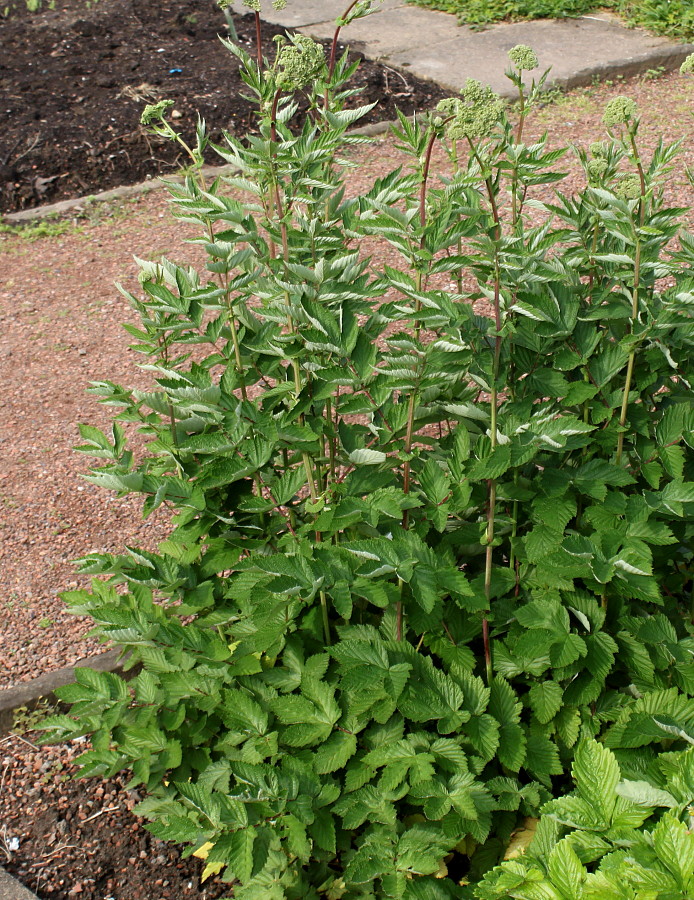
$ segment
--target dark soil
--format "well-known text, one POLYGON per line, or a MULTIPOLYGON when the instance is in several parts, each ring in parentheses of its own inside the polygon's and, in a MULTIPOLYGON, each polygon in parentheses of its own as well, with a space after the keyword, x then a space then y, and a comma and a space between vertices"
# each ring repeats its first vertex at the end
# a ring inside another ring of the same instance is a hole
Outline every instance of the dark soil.
POLYGON ((127 775, 104 782, 100 779, 70 780, 76 769, 71 762, 88 745, 75 743, 40 749, 24 741, 32 738, 31 732, 22 739, 15 735, 0 741, 0 864, 18 880, 36 893, 41 900, 213 900, 230 896, 231 888, 214 876, 201 885, 200 878, 204 863, 193 857, 182 859, 179 849, 154 838, 130 810, 141 799, 137 791, 126 789, 127 775))
MULTIPOLYGON (((138 122, 143 105, 163 98, 175 100, 174 126, 192 140, 198 113, 205 118, 214 140, 219 140, 223 128, 239 136, 254 128, 251 104, 241 96, 247 90, 239 78, 237 60, 218 39, 228 31, 222 14, 213 0, 94 0, 89 8, 85 0, 57 0, 57 8, 32 14, 24 11, 24 0, 15 0, 18 5, 8 19, 0 19, 0 117, 4 123, 0 133, 0 213, 30 207, 73 196, 81 196, 174 170, 187 163, 177 145, 147 135, 138 122)), ((377 103, 361 124, 394 119, 398 108, 407 114, 430 107, 447 94, 435 85, 363 58, 353 84, 363 90, 353 104, 377 103)), ((255 53, 255 32, 253 15, 234 17, 241 46, 255 53)), ((274 54, 273 36, 285 30, 264 24, 262 45, 267 56, 274 54)), ((222 163, 213 153, 209 162, 222 163)))

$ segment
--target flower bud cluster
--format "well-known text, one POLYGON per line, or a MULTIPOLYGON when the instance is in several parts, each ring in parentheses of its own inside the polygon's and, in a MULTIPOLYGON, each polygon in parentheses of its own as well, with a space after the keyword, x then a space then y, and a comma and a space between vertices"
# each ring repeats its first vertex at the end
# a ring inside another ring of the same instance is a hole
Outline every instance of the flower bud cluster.
POLYGON ((587 172, 591 183, 599 182, 600 180, 605 174, 608 168, 607 160, 600 158, 590 160, 587 165, 587 172))
POLYGON ((609 101, 605 109, 603 116, 603 123, 608 127, 621 125, 625 125, 637 116, 638 108, 636 102, 631 98, 624 96, 618 96, 609 101))
POLYGON ((680 74, 694 74, 694 52, 685 59, 680 68, 680 74))
POLYGON ((156 103, 146 106, 143 111, 140 118, 140 123, 144 126, 148 126, 158 121, 162 121, 170 108, 174 106, 174 100, 161 100, 156 103))
POLYGON ((291 92, 305 87, 318 76, 325 64, 325 55, 323 47, 306 35, 297 34, 292 36, 291 43, 279 46, 276 60, 277 70, 277 85, 286 91, 291 92))
POLYGON ((519 44, 508 51, 508 55, 511 61, 519 71, 525 70, 529 71, 538 67, 538 58, 534 50, 527 45, 519 44))
POLYGON ((628 173, 620 176, 614 188, 615 195, 625 200, 633 200, 638 199, 641 195, 641 184, 639 176, 634 173, 628 173))
POLYGON ((437 111, 450 120, 447 126, 447 136, 452 140, 480 138, 487 137, 493 130, 499 120, 504 108, 504 102, 489 86, 484 86, 477 80, 468 78, 461 98, 448 98, 437 104, 437 111))

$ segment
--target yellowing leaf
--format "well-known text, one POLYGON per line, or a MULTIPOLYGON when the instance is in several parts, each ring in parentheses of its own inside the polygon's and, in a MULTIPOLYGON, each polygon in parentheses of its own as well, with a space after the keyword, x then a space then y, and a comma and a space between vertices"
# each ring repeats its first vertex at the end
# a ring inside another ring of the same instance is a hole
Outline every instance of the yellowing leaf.
POLYGON ((221 862, 214 863, 208 863, 205 867, 202 873, 201 878, 201 883, 205 881, 210 876, 218 874, 224 868, 225 864, 221 862))
POLYGON ((504 860, 514 859, 524 854, 534 837, 538 822, 538 818, 526 817, 523 823, 523 826, 512 833, 510 841, 504 856, 504 860))
POLYGON ((207 858, 210 850, 214 847, 214 843, 210 842, 206 842, 192 854, 194 856, 203 860, 207 858))
POLYGON ((448 878, 448 868, 445 860, 442 860, 439 869, 435 874, 435 878, 439 879, 448 878))

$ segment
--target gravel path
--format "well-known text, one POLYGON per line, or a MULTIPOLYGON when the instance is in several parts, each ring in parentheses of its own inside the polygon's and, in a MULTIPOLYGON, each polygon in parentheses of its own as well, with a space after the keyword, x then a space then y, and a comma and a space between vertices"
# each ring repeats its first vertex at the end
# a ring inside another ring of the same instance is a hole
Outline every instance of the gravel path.
MULTIPOLYGON (((184 245, 187 230, 169 217, 165 192, 158 192, 118 207, 95 210, 91 219, 70 228, 64 234, 31 242, 14 235, 0 235, 3 274, 0 297, 0 527, 0 686, 10 686, 100 650, 97 640, 85 636, 89 623, 67 615, 56 594, 79 584, 70 560, 89 552, 117 550, 127 543, 153 548, 166 532, 163 517, 141 520, 137 503, 118 499, 80 479, 90 461, 71 450, 78 441, 77 422, 105 427, 110 422, 105 408, 84 392, 90 380, 107 379, 133 386, 145 386, 120 323, 130 318, 130 310, 112 285, 117 280, 133 283, 136 270, 131 254, 153 258, 163 253, 179 261, 194 261, 192 247, 184 245)), ((666 189, 669 203, 694 207, 694 191, 682 176, 685 164, 694 169, 694 79, 674 74, 657 78, 582 89, 541 110, 531 121, 528 135, 548 129, 557 142, 588 143, 605 135, 600 120, 606 100, 624 92, 636 99, 643 114, 642 145, 653 146, 660 131, 666 140, 685 139, 680 166, 666 189)), ((354 191, 398 162, 398 154, 390 137, 358 152, 360 166, 350 178, 354 191)), ((561 188, 566 191, 581 185, 575 170, 561 188)))

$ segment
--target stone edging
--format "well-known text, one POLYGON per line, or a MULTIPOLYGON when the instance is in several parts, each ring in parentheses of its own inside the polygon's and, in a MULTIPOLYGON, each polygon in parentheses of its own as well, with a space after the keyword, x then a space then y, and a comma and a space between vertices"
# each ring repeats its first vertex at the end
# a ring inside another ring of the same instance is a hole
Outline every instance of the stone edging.
POLYGON ((0 900, 38 900, 37 896, 31 891, 19 882, 0 866, 0 900))
MULTIPOLYGON (((57 688, 74 682, 74 667, 89 667, 101 672, 113 672, 123 674, 125 660, 121 656, 121 651, 113 649, 95 656, 82 659, 73 665, 49 672, 27 682, 22 682, 12 687, 0 691, 0 738, 11 732, 15 714, 18 709, 25 708, 30 711, 36 708, 40 701, 58 702, 55 692, 57 688)), ((4 899, 0 888, 0 900, 4 899)), ((127 672, 125 678, 132 673, 127 672)))
MULTIPOLYGON (((178 175, 163 175, 132 185, 126 185, 82 197, 69 199, 0 216, 0 221, 9 225, 19 225, 47 218, 65 215, 73 211, 81 212, 91 204, 128 199, 146 194, 166 187, 170 184, 182 184, 185 177, 178 175)), ((387 132, 397 121, 389 120, 350 130, 349 135, 376 136, 387 132)), ((228 164, 221 166, 204 166, 201 171, 206 177, 213 178, 225 175, 238 174, 238 169, 228 164)))

